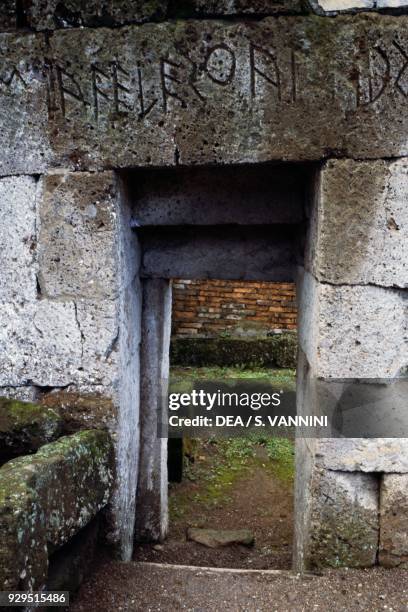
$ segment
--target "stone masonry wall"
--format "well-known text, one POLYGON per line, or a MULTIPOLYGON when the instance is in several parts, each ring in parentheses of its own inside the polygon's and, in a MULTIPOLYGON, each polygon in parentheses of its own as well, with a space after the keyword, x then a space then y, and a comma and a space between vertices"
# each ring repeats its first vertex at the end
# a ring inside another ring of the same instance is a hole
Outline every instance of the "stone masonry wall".
MULTIPOLYGON (((311 1, 184 1, 182 12, 175 2, 49 0, 5 1, 0 17, 0 384, 2 396, 58 400, 61 393, 70 411, 81 405, 85 419, 94 417, 95 398, 104 398, 105 411, 102 426, 110 429, 115 447, 115 478, 109 535, 123 559, 131 558, 139 455, 139 360, 141 301, 139 271, 142 257, 137 236, 131 228, 132 204, 123 196, 123 170, 185 166, 259 164, 278 161, 323 168, 314 189, 316 196, 309 255, 301 281, 299 406, 312 407, 314 379, 402 376, 407 367, 407 275, 406 222, 408 134, 405 120, 408 94, 408 18, 400 0, 311 1)), ((374 563, 379 534, 381 560, 396 565, 405 560, 406 444, 398 439, 391 444, 376 440, 353 442, 345 462, 346 441, 299 442, 297 503, 298 563, 374 563), (323 517, 320 510, 329 490, 334 492, 323 517), (331 538, 337 544, 335 560, 328 558, 331 538), (398 499, 399 510, 387 524, 393 502, 398 499), (351 545, 349 525, 358 536, 351 545)), ((183 233, 177 237, 176 255, 186 242, 183 233)), ((234 253, 225 253, 226 264, 234 261, 234 253)), ((265 260, 257 272, 269 273, 265 260)))
POLYGON ((275 283, 248 281, 247 282, 215 280, 198 281, 177 279, 173 283, 173 300, 172 333, 173 337, 213 337, 221 334, 249 336, 264 336, 267 332, 284 329, 296 329, 296 292, 294 283, 275 283))

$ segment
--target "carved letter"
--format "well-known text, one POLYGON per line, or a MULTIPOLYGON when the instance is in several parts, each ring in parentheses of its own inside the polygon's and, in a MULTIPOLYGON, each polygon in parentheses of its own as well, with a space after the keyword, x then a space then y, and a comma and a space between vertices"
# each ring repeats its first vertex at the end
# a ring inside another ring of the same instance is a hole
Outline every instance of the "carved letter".
POLYGON ((205 70, 211 80, 217 84, 225 86, 232 82, 235 74, 236 66, 236 62, 235 55, 231 49, 225 44, 219 44, 209 49, 205 61, 205 70))
POLYGON ((66 107, 65 100, 67 95, 68 96, 75 100, 81 102, 85 106, 90 104, 85 100, 80 87, 73 75, 70 74, 59 66, 55 66, 61 110, 62 114, 65 118, 66 107))
POLYGON ((279 102, 281 99, 281 83, 279 66, 278 66, 276 58, 271 52, 251 42, 250 45, 250 85, 252 98, 256 96, 256 75, 261 77, 276 88, 279 102), (263 59, 265 63, 271 66, 273 71, 273 77, 259 68, 259 59, 263 59))
POLYGON ((395 85, 404 96, 404 97, 408 97, 408 91, 404 90, 400 83, 401 79, 406 71, 408 67, 408 55, 397 41, 392 41, 394 46, 399 52, 402 56, 405 62, 399 71, 397 77, 395 81, 395 85))
POLYGON ((179 77, 174 74, 175 70, 182 68, 182 65, 172 61, 169 59, 161 58, 160 69, 161 80, 163 101, 163 107, 165 112, 167 112, 168 104, 168 98, 171 97, 179 101, 182 107, 184 108, 188 107, 185 101, 180 95, 169 89, 168 84, 170 82, 182 85, 183 81, 179 77), (171 72, 169 73, 166 72, 166 67, 170 68, 171 72))

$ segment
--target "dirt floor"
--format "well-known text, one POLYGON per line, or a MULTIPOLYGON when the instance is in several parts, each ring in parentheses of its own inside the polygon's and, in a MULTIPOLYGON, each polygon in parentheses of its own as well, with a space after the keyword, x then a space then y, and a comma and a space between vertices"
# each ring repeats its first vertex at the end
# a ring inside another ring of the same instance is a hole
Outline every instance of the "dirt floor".
POLYGON ((194 453, 194 463, 188 463, 183 482, 171 484, 169 489, 170 525, 169 536, 162 545, 152 545, 136 546, 134 560, 219 567, 265 569, 291 568, 293 520, 293 444, 287 440, 272 441, 256 438, 238 439, 231 440, 197 441, 194 453), (197 527, 219 529, 250 529, 255 537, 255 545, 251 547, 237 545, 214 549, 186 540, 187 527, 197 527))
POLYGON ((380 612, 408 612, 408 571, 375 568, 368 570, 334 570, 326 572, 321 576, 298 576, 285 571, 276 575, 257 573, 235 573, 231 571, 207 570, 196 568, 177 568, 152 564, 148 566, 136 563, 105 562, 100 564, 89 581, 84 583, 78 596, 70 608, 70 612, 88 612, 92 611, 115 612, 129 611, 140 612, 266 612, 380 612))

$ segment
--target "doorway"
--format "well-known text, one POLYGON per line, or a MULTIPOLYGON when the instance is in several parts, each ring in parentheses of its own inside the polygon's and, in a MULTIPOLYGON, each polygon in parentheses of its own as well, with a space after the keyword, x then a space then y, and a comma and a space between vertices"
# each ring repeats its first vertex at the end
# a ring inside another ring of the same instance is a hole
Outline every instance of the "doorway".
MULTIPOLYGON (((312 168, 293 164, 279 166, 267 164, 261 166, 159 170, 130 173, 126 181, 133 206, 133 225, 140 241, 142 254, 141 273, 144 288, 142 333, 141 440, 136 526, 136 541, 151 544, 140 554, 148 559, 165 557, 166 538, 169 533, 167 450, 167 440, 157 438, 157 409, 169 380, 172 278, 190 281, 237 282, 253 293, 252 283, 295 283, 297 267, 302 265, 309 206, 309 184, 312 168)), ((191 496, 198 478, 204 479, 206 490, 220 488, 220 482, 206 477, 215 471, 222 482, 236 482, 224 499, 233 499, 233 506, 218 503, 223 495, 215 494, 213 523, 228 525, 225 512, 230 514, 231 525, 241 524, 239 518, 248 517, 248 522, 257 522, 265 534, 268 530, 272 538, 256 549, 231 557, 230 551, 219 555, 200 549, 201 564, 254 567, 289 567, 293 529, 293 441, 273 441, 260 436, 253 438, 224 440, 215 444, 209 439, 193 443, 193 448, 183 450, 184 481, 170 485, 170 514, 179 537, 187 525, 174 519, 177 514, 177 500, 191 496), (274 478, 267 478, 278 465, 287 470, 287 495, 282 496, 282 478, 278 489, 274 478), (272 498, 280 499, 273 509, 272 498), (277 535, 279 547, 272 544, 277 535)), ((280 378, 269 365, 259 371, 246 367, 246 375, 280 378)), ((172 556, 172 562, 187 562, 185 551, 181 549, 172 556)), ((237 376, 237 367, 230 372, 210 371, 218 377, 237 376)), ((288 385, 294 385, 294 372, 283 374, 288 385)), ((190 374, 199 379, 204 373, 190 370, 190 374)), ((174 362, 173 379, 181 374, 174 362)), ((188 373, 185 369, 181 376, 188 382, 188 373)), ((200 512, 192 503, 189 511, 200 512)), ((208 516, 205 503, 200 509, 208 516)), ((189 560, 194 564, 194 550, 189 560)))

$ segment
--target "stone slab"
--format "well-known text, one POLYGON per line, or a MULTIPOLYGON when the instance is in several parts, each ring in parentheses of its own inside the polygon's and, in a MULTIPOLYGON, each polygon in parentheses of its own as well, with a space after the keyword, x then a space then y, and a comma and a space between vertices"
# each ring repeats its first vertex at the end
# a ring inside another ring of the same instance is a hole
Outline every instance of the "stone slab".
POLYGON ((408 208, 406 204, 408 197, 408 159, 402 159, 395 161, 355 162, 351 160, 331 160, 322 170, 318 187, 318 199, 311 239, 313 245, 314 259, 309 264, 315 276, 322 281, 339 284, 372 284, 391 287, 395 286, 404 288, 408 286, 408 208))
POLYGON ((234 545, 239 545, 250 546, 254 545, 255 541, 254 535, 250 530, 246 529, 228 530, 218 529, 188 528, 187 533, 187 539, 193 541, 210 548, 215 548, 234 545))
POLYGON ((369 439, 331 439, 319 440, 316 452, 317 463, 327 469, 348 472, 354 472, 358 471, 368 473, 408 473, 408 440, 404 438, 398 439, 383 438, 369 439))
POLYGON ((32 28, 38 30, 52 30, 57 28, 82 27, 99 27, 103 26, 110 27, 153 20, 164 17, 168 2, 167 0, 151 0, 147 2, 143 0, 86 0, 66 0, 62 3, 58 0, 34 0, 29 3, 25 11, 27 24, 32 28))
POLYGON ((1 271, 0 286, 0 300, 33 300, 37 297, 36 274, 36 260, 37 240, 36 215, 38 188, 38 184, 34 177, 27 176, 21 177, 7 177, 0 180, 0 267, 1 271))
POLYGON ((209 278, 239 280, 281 281, 290 282, 294 280, 295 270, 296 233, 289 229, 273 229, 269 227, 257 228, 241 226, 240 228, 229 228, 227 233, 223 228, 207 228, 200 231, 188 228, 143 230, 140 234, 143 255, 142 259, 141 276, 149 278, 175 278, 191 279, 209 278))
POLYGON ((408 474, 384 474, 381 485, 380 504, 380 519, 381 523, 379 553, 379 564, 387 567, 398 567, 408 569, 408 474))
POLYGON ((272 160, 314 160, 334 155, 355 158, 399 157, 408 154, 407 137, 400 121, 405 112, 408 83, 405 64, 407 55, 407 17, 380 16, 373 13, 354 16, 339 16, 334 20, 316 16, 270 18, 249 22, 188 20, 118 28, 76 29, 55 31, 45 52, 43 35, 1 34, 0 55, 5 62, 0 90, 4 97, 1 124, 0 173, 43 172, 46 163, 77 169, 119 168, 155 165, 261 162, 272 160), (18 68, 21 79, 12 71, 18 68))
POLYGON ((108 502, 112 477, 110 461, 112 449, 109 436, 106 432, 87 430, 74 435, 61 438, 57 441, 42 447, 35 455, 14 459, 3 466, 0 471, 0 520, 1 530, 0 553, 0 584, 4 590, 39 590, 46 580, 49 554, 66 542, 91 520, 108 502))
POLYGON ((94 174, 77 172, 77 173, 62 172, 49 173, 43 180, 43 195, 39 208, 40 226, 38 252, 38 278, 42 296, 49 298, 95 298, 114 297, 117 293, 117 244, 115 238, 117 222, 115 194, 115 180, 111 172, 94 174))
POLYGON ((309 3, 317 14, 322 15, 335 15, 341 12, 354 12, 360 10, 370 10, 375 8, 376 2, 375 0, 309 0, 309 3))
POLYGON ((304 205, 307 179, 297 166, 288 168, 270 165, 254 166, 243 165, 229 167, 161 169, 131 172, 127 184, 129 198, 133 206, 132 224, 134 227, 172 225, 212 225, 223 224, 258 225, 278 223, 299 223, 305 218, 304 205))
POLYGON ((323 471, 315 473, 313 486, 310 537, 310 547, 306 563, 310 567, 367 567, 375 565, 378 545, 379 519, 378 515, 379 481, 375 476, 356 472, 352 473, 346 473, 330 471, 323 471))

